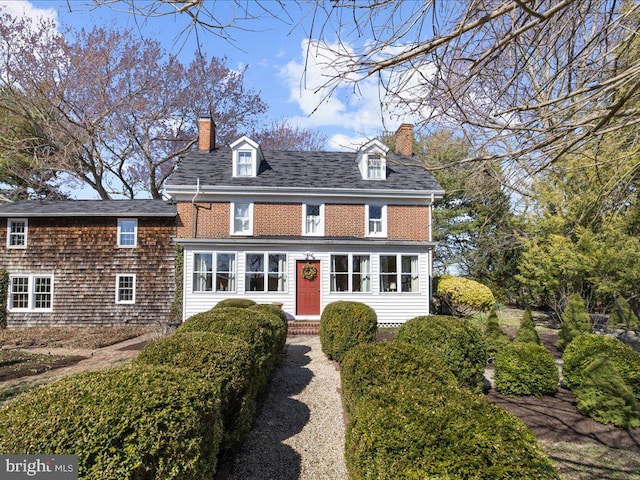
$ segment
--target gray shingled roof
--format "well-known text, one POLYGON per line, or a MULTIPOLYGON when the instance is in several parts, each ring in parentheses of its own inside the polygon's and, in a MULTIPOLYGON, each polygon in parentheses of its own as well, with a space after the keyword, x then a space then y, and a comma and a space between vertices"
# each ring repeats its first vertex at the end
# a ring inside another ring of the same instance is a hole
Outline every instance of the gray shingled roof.
POLYGON ((431 174, 418 165, 415 160, 391 153, 387 154, 387 179, 383 181, 363 180, 358 168, 355 152, 302 152, 271 150, 262 150, 264 158, 257 177, 232 177, 232 155, 230 147, 220 147, 210 152, 194 151, 187 154, 167 182, 166 187, 195 185, 199 178, 201 185, 220 186, 291 188, 315 188, 363 190, 367 189, 433 191, 443 191, 441 187, 431 174))
POLYGON ((176 205, 162 200, 25 200, 10 203, 0 204, 0 217, 42 217, 46 216, 63 217, 92 216, 103 217, 172 217, 176 215, 176 205))

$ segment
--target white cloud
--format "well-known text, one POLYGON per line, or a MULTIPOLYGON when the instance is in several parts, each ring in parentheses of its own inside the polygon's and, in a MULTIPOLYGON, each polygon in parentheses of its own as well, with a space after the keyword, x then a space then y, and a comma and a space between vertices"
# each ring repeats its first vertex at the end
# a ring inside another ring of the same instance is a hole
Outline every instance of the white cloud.
POLYGON ((58 26, 58 15, 55 8, 39 8, 35 6, 30 2, 26 0, 0 0, 0 11, 3 11, 14 17, 29 17, 35 20, 43 19, 52 21, 58 26))

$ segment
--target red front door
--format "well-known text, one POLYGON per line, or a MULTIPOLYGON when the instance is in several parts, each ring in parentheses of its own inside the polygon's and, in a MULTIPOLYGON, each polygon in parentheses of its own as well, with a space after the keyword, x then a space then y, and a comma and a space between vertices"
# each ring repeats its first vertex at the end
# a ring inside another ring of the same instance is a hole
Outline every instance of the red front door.
POLYGON ((320 261, 297 261, 296 267, 297 275, 297 304, 296 315, 320 315, 320 261), (309 264, 316 269, 316 276, 312 279, 308 279, 303 276, 303 270, 306 264, 309 264))

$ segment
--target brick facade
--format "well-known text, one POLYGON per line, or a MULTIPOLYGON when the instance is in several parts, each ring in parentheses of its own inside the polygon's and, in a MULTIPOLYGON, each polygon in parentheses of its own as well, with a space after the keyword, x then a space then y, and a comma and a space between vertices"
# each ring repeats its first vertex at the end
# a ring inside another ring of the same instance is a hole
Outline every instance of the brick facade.
POLYGON ((429 233, 430 231, 429 207, 423 206, 406 206, 390 205, 387 207, 388 229, 388 239, 393 240, 406 240, 429 241, 431 240, 429 233))
POLYGON ((346 237, 365 238, 365 205, 337 204, 327 204, 325 207, 325 235, 329 237, 346 237))
POLYGON ((230 204, 224 202, 196 203, 194 209, 191 203, 187 202, 179 202, 177 206, 177 237, 182 238, 224 238, 229 237, 230 227, 230 204))
POLYGON ((8 326, 70 326, 154 325, 166 321, 175 290, 174 273, 174 246, 171 240, 175 233, 175 217, 138 218, 137 248, 117 248, 117 218, 93 217, 29 218, 27 249, 7 249, 6 244, 6 218, 0 226, 0 266, 12 274, 53 274, 53 312, 8 312, 8 326), (136 274, 135 304, 115 304, 117 274, 136 274))
POLYGON ((254 206, 254 213, 253 230, 254 236, 300 236, 302 228, 302 208, 301 204, 289 203, 256 203, 254 206))

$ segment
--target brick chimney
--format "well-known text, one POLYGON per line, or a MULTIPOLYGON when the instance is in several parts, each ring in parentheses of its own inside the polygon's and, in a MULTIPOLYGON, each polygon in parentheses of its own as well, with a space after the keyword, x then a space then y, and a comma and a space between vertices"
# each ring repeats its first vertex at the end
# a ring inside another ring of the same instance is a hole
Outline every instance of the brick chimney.
POLYGON ((215 149, 216 138, 216 127, 215 122, 213 122, 210 116, 200 116, 198 123, 199 136, 198 140, 199 150, 202 151, 210 151, 215 149))
POLYGON ((404 123, 400 125, 395 134, 395 153, 401 155, 410 157, 412 155, 413 139, 413 125, 411 124, 404 123))

